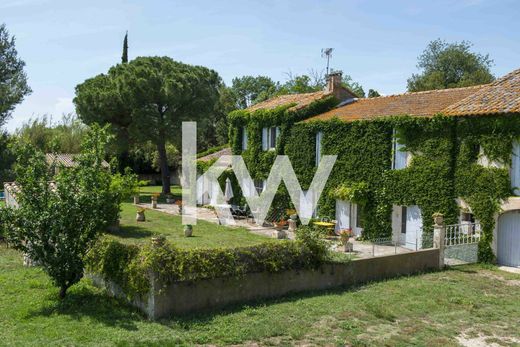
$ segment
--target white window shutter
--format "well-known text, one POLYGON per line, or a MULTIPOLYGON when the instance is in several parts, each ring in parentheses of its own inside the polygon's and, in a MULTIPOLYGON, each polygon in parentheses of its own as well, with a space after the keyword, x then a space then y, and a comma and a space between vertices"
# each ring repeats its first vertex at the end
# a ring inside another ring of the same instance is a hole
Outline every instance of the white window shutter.
POLYGON ((321 145, 323 133, 322 132, 318 132, 316 135, 316 147, 315 160, 316 166, 318 166, 320 162, 321 158, 321 145))
POLYGON ((263 128, 262 131, 262 150, 266 151, 268 148, 268 128, 263 128))
POLYGON ((393 152, 394 150, 393 157, 392 168, 395 169, 403 169, 407 167, 408 163, 408 157, 409 153, 406 151, 401 150, 405 147, 404 145, 399 143, 396 135, 396 131, 394 128, 393 137, 393 152))
POLYGON ((511 183, 513 189, 514 187, 514 194, 516 195, 520 195, 520 142, 516 140, 513 144, 512 158, 511 167, 511 183))
POLYGON ((244 126, 242 130, 242 150, 247 150, 248 137, 247 128, 244 126))

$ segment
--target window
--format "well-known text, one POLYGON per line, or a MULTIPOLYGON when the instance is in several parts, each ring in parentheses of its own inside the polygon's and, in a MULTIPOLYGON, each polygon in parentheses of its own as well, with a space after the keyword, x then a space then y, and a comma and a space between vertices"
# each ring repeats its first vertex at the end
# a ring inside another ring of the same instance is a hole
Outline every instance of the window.
POLYGON ((406 234, 406 230, 407 212, 407 208, 406 206, 402 206, 401 209, 401 232, 402 234, 406 234))
POLYGON ((276 142, 280 132, 280 128, 278 127, 271 127, 267 128, 263 128, 262 131, 262 146, 263 150, 268 150, 275 149, 276 145, 276 142))
POLYGON ((242 150, 247 150, 248 134, 246 126, 242 127, 242 150))
POLYGON ((461 215, 461 222, 471 223, 475 223, 474 215, 472 213, 466 212, 462 212, 461 215))
POLYGON ((265 189, 265 180, 254 180, 254 183, 255 189, 258 194, 261 194, 265 189))
POLYGON ((392 169, 403 169, 407 167, 408 161, 409 152, 401 150, 405 147, 402 143, 399 143, 396 130, 394 128, 393 137, 393 148, 393 152, 392 169))
POLYGON ((321 158, 321 150, 322 144, 321 146, 323 134, 322 132, 318 132, 316 135, 316 166, 318 166, 320 162, 321 158))

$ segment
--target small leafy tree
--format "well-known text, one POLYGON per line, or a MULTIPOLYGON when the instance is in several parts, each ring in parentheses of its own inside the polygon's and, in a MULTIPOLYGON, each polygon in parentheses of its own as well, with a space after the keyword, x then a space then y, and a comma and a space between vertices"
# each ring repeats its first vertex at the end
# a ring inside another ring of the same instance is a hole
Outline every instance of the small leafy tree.
POLYGON ((19 207, 3 211, 3 226, 11 243, 33 261, 40 265, 60 289, 59 294, 60 298, 64 298, 69 287, 76 283, 83 277, 84 257, 103 230, 114 221, 119 212, 119 203, 122 195, 120 191, 112 188, 112 175, 102 164, 105 154, 105 147, 109 139, 107 129, 93 126, 91 131, 85 137, 82 153, 76 157, 77 167, 62 168, 56 176, 51 177, 51 171, 45 160, 44 154, 30 145, 20 145, 17 149, 17 163, 15 170, 19 191, 16 197, 19 207))
POLYGON ((448 43, 440 38, 429 43, 427 47, 419 57, 417 67, 423 71, 419 74, 414 74, 408 80, 408 91, 413 92, 429 90, 440 89, 463 87, 489 83, 493 81, 494 77, 490 71, 493 61, 488 54, 484 55, 470 51, 472 44, 467 41, 448 43))

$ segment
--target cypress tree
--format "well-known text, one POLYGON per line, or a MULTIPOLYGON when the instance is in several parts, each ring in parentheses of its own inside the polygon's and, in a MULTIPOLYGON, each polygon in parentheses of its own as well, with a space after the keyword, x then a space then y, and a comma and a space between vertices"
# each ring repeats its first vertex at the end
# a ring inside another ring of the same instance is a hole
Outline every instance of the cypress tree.
POLYGON ((128 32, 126 32, 124 39, 123 47, 122 62, 123 63, 127 63, 128 61, 128 32))

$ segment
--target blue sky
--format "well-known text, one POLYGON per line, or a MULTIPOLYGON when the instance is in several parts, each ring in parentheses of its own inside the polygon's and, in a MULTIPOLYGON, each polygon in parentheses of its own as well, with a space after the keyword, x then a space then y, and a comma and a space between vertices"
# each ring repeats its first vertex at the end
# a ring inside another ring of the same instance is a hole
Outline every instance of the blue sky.
POLYGON ((321 70, 326 66, 320 55, 320 48, 334 47, 331 66, 349 74, 367 89, 374 88, 384 94, 405 92, 407 78, 416 71, 417 58, 429 41, 440 38, 450 41, 470 40, 476 52, 489 53, 495 62, 493 72, 497 77, 520 67, 520 2, 513 0, 492 1, 480 0, 434 1, 340 1, 334 0, 306 1, 195 1, 110 1, 1 0, 0 5, 0 19, 17 38, 17 49, 27 65, 26 69, 33 92, 16 109, 6 128, 11 132, 30 118, 45 114, 59 120, 63 112, 73 111, 74 87, 89 77, 107 71, 110 66, 120 61, 122 41, 125 31, 129 31, 130 59, 144 55, 166 55, 186 63, 203 65, 215 69, 229 85, 233 77, 245 75, 265 75, 284 82, 287 72, 302 74, 312 69, 321 70))

